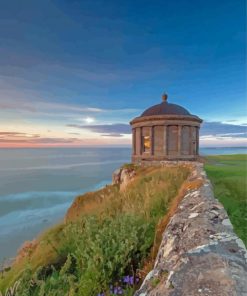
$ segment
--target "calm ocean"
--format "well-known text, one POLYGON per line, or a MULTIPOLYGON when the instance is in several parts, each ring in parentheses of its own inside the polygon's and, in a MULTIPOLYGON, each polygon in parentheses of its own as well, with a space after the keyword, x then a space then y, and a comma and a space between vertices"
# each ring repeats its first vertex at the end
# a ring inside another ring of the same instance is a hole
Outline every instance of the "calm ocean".
MULTIPOLYGON (((111 178, 112 172, 122 164, 130 161, 131 148, 45 148, 43 149, 0 149, 0 263, 6 258, 14 256, 17 250, 24 241, 33 239, 39 232, 62 219, 66 211, 75 197, 79 194, 99 188, 111 182, 111 178)), ((217 154, 228 154, 247 153, 247 148, 205 148, 200 150, 202 155, 217 154)))

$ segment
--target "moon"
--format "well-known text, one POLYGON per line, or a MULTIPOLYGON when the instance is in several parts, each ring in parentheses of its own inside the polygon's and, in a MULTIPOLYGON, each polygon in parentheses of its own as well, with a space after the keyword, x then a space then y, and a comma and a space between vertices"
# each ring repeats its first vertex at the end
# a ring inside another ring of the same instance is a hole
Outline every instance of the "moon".
POLYGON ((86 117, 84 120, 85 122, 89 124, 94 122, 96 120, 94 118, 90 117, 86 117))

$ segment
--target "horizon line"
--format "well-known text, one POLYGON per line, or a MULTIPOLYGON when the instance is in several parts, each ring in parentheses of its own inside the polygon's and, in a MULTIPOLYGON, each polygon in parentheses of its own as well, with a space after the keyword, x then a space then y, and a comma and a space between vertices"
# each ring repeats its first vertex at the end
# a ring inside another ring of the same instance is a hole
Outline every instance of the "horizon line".
MULTIPOLYGON (((75 146, 34 146, 32 147, 28 146, 12 147, 14 146, 4 147, 0 147, 0 149, 48 149, 53 148, 55 149, 60 148, 58 149, 62 148, 66 149, 67 148, 132 148, 132 146, 128 144, 124 145, 93 145, 75 146)), ((247 146, 201 146, 200 148, 199 146, 199 151, 201 148, 206 149, 217 149, 228 148, 226 149, 235 148, 246 148, 247 150, 247 146)))

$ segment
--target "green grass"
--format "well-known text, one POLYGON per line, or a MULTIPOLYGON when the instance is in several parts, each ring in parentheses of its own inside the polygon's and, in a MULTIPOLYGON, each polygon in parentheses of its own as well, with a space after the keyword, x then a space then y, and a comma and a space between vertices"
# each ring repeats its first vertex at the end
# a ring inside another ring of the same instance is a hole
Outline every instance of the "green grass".
POLYGON ((207 156, 207 162, 205 168, 208 176, 214 186, 214 191, 215 195, 224 206, 234 227, 235 231, 238 235, 244 242, 247 246, 247 155, 242 155, 227 155, 207 156))
MULTIPOLYGON (((125 191, 120 191, 117 186, 108 186, 103 189, 77 197, 68 212, 65 223, 56 226, 42 234, 33 248, 25 255, 21 256, 11 269, 0 277, 0 291, 4 292, 7 287, 13 287, 14 283, 19 280, 17 296, 58 296, 62 295, 75 296, 93 296, 103 292, 109 296, 109 284, 118 285, 122 277, 126 275, 136 275, 136 271, 143 268, 153 252, 154 244, 158 244, 158 233, 163 234, 161 227, 171 213, 180 189, 190 172, 188 167, 180 166, 172 168, 141 168, 125 165, 126 169, 135 169, 137 176, 125 191)), ((222 156, 209 156, 205 168, 208 175, 214 186, 215 196, 222 202, 228 213, 237 234, 247 243, 247 186, 246 182, 247 166, 247 155, 226 155, 222 156)), ((133 295, 135 287, 131 286, 124 289, 123 295, 128 296, 133 295)))
POLYGON ((126 275, 136 275, 136 271, 142 267, 156 239, 157 227, 168 211, 190 171, 189 167, 179 166, 172 168, 140 168, 136 170, 137 175, 134 181, 129 185, 125 191, 121 191, 115 186, 109 186, 96 192, 77 197, 70 209, 65 223, 57 226, 46 232, 38 238, 36 246, 27 255, 20 258, 19 262, 15 263, 9 272, 5 273, 0 281, 0 291, 4 291, 8 287, 13 286, 14 282, 19 279, 18 293, 15 295, 28 296, 58 296, 62 295, 75 296, 93 296, 104 292, 105 296, 112 295, 109 290, 110 285, 121 286, 124 290, 123 295, 133 295, 135 286, 124 286, 120 281, 126 275))

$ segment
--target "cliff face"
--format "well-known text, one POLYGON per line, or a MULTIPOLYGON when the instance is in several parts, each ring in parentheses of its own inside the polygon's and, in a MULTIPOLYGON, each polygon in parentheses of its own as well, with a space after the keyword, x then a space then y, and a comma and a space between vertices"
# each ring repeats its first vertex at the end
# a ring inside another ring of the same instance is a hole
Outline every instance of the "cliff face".
POLYGON ((202 181, 202 186, 198 189, 189 189, 180 203, 176 212, 165 229, 153 270, 148 274, 139 290, 135 294, 135 296, 154 296, 162 295, 177 296, 212 295, 214 296, 247 295, 247 254, 246 249, 242 241, 235 234, 231 223, 226 212, 223 207, 215 198, 213 193, 211 184, 207 178, 201 163, 194 163, 194 168, 190 179, 195 180, 202 181))

